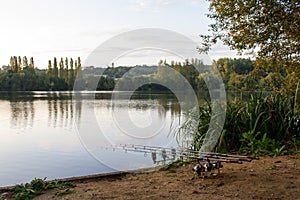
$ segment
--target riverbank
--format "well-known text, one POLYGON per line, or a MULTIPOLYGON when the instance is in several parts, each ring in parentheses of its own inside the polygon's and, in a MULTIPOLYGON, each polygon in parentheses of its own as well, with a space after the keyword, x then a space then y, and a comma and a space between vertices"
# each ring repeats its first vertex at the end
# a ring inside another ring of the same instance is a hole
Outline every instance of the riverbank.
POLYGON ((163 170, 141 173, 124 173, 78 180, 73 180, 74 188, 71 194, 60 196, 55 195, 56 190, 49 190, 44 194, 35 198, 40 200, 45 199, 223 199, 299 199, 300 183, 300 155, 293 155, 289 156, 282 156, 274 158, 270 157, 263 157, 259 160, 255 160, 250 163, 237 164, 225 163, 220 175, 218 176, 212 176, 206 179, 199 178, 195 178, 191 170, 192 164, 188 164, 182 167, 175 169, 163 170))

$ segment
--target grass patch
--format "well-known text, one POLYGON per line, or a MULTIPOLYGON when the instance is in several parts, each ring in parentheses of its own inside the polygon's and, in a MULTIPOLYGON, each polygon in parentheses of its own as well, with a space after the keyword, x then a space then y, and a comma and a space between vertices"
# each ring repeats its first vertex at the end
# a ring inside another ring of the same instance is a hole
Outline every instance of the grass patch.
POLYGON ((75 186, 72 183, 68 182, 55 181, 49 182, 45 182, 46 178, 42 179, 38 178, 35 178, 29 183, 17 185, 10 190, 15 194, 13 197, 14 200, 29 200, 44 193, 48 190, 54 189, 58 189, 61 190, 60 195, 69 194, 71 190, 72 191, 74 192, 71 188, 75 186))

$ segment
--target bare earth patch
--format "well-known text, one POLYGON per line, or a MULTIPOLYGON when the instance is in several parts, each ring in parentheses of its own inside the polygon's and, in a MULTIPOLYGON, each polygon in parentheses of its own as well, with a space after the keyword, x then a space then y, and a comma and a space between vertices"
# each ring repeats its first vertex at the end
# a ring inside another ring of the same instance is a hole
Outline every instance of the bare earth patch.
POLYGON ((250 163, 238 164, 225 163, 220 176, 211 176, 207 179, 195 178, 191 169, 193 165, 191 164, 175 169, 138 174, 129 174, 110 177, 105 177, 89 180, 75 181, 74 193, 62 196, 55 196, 52 190, 34 199, 133 199, 223 199, 300 199, 300 155, 294 156, 283 156, 275 158, 267 157, 263 157, 250 163))

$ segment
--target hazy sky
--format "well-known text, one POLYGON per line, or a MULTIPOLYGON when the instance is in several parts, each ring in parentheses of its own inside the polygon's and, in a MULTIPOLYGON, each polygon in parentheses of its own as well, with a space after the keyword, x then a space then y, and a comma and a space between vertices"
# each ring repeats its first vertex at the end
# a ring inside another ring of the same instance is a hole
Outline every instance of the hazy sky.
MULTIPOLYGON (((204 0, 42 0, 12 0, 6 1, 2 0, 0 3, 0 25, 1 29, 0 46, 0 66, 9 63, 10 55, 34 57, 36 66, 40 68, 46 68, 48 60, 54 57, 74 57, 81 56, 83 62, 90 52, 106 40, 120 33, 140 28, 163 28, 178 32, 187 36, 200 44, 199 34, 207 33, 209 20, 205 15, 208 11, 208 3, 204 0)), ((216 59, 219 57, 234 56, 235 52, 229 52, 227 47, 218 44, 210 53, 211 58, 216 59)), ((131 64, 129 60, 124 59, 115 64, 131 64)), ((152 61, 145 60, 145 65, 152 61)), ((131 63, 134 64, 144 64, 142 63, 131 63)))

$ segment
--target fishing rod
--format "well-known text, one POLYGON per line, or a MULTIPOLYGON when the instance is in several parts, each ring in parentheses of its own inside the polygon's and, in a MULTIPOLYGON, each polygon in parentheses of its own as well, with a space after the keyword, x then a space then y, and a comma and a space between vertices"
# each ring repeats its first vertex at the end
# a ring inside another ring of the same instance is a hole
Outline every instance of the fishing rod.
POLYGON ((234 157, 234 155, 229 155, 231 156, 227 155, 225 156, 221 154, 220 155, 216 153, 212 154, 206 153, 198 153, 191 156, 197 157, 201 157, 199 158, 203 157, 208 158, 221 159, 234 160, 243 161, 250 162, 254 159, 245 158, 241 157, 234 157))
POLYGON ((215 155, 225 157, 231 157, 248 159, 255 160, 260 160, 258 159, 260 158, 251 156, 243 155, 227 154, 212 152, 205 152, 195 151, 187 150, 185 151, 192 152, 198 154, 202 154, 215 155))
POLYGON ((178 158, 182 160, 186 159, 209 162, 210 160, 213 161, 242 164, 244 162, 250 162, 255 159, 258 159, 258 157, 255 157, 243 155, 237 155, 220 153, 212 152, 204 152, 196 151, 188 149, 180 148, 165 147, 157 146, 146 145, 130 144, 121 144, 119 145, 108 147, 114 150, 119 149, 117 150, 122 150, 126 152, 131 152, 144 153, 145 158, 149 154, 151 154, 152 159, 154 163, 158 163, 161 161, 157 161, 157 156, 161 157, 163 161, 174 160, 178 158))
POLYGON ((223 158, 232 159, 236 159, 240 161, 245 161, 250 162, 255 159, 256 160, 260 159, 257 157, 248 156, 240 155, 226 154, 211 152, 202 152, 186 149, 185 151, 183 148, 177 149, 179 148, 162 147, 156 146, 138 145, 130 144, 124 144, 126 145, 121 145, 122 148, 125 149, 129 150, 130 148, 136 151, 139 151, 151 153, 153 151, 163 151, 167 153, 170 153, 185 157, 188 155, 198 156, 202 156, 205 155, 205 157, 209 157, 219 159, 225 159, 223 158))
POLYGON ((175 148, 159 147, 150 146, 134 145, 122 145, 120 146, 116 146, 116 148, 125 150, 136 151, 140 151, 148 153, 155 152, 161 152, 174 154, 178 154, 178 152, 184 152, 184 150, 179 150, 175 148))
POLYGON ((195 175, 206 177, 208 173, 213 174, 211 173, 218 169, 218 176, 220 173, 220 168, 223 168, 222 162, 228 163, 232 163, 241 164, 245 161, 246 162, 250 162, 253 160, 257 160, 260 158, 251 156, 244 155, 224 154, 225 153, 207 152, 197 151, 180 147, 175 148, 169 147, 153 146, 149 145, 127 144, 120 144, 111 148, 122 150, 126 152, 128 151, 133 152, 137 152, 144 153, 145 158, 150 153, 154 164, 159 164, 160 162, 164 163, 167 161, 174 161, 177 157, 181 160, 193 160, 198 162, 192 169, 195 175), (162 158, 162 160, 158 160, 158 158, 162 158), (157 157, 158 154, 161 157, 157 157))
POLYGON ((193 159, 200 161, 200 160, 204 161, 208 161, 208 160, 212 161, 216 161, 229 163, 233 163, 242 164, 243 162, 238 160, 222 159, 212 158, 202 157, 192 156, 188 156, 188 158, 193 159))
MULTIPOLYGON (((123 144, 119 145, 119 147, 126 148, 142 149, 145 150, 161 150, 163 149, 167 151, 184 151, 184 148, 179 149, 179 148, 166 147, 156 146, 140 145, 128 144, 122 145, 123 144)), ((116 147, 118 147, 117 145, 116 147)))

